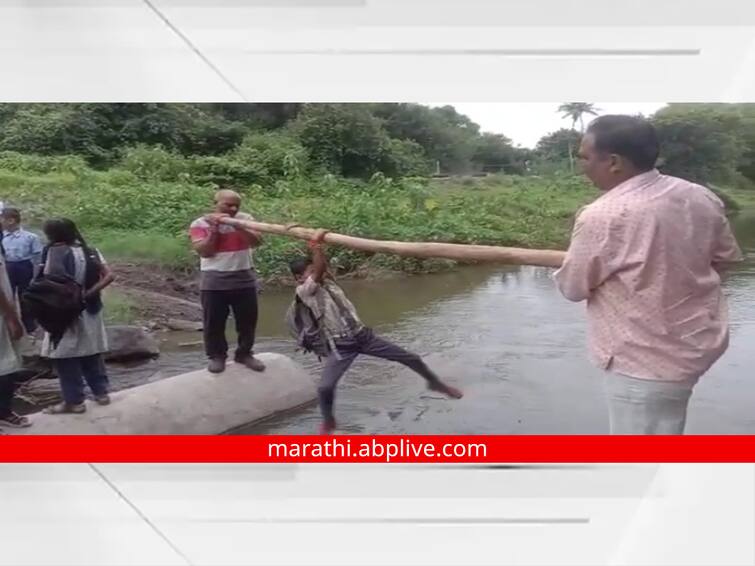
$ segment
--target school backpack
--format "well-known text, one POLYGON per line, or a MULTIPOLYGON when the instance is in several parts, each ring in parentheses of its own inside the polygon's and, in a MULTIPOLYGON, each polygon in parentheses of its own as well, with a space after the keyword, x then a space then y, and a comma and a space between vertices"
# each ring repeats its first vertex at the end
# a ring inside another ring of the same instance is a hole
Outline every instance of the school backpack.
POLYGON ((314 312, 296 295, 294 300, 288 309, 285 317, 285 321, 290 333, 295 340, 298 347, 306 353, 314 353, 320 359, 329 356, 331 349, 328 340, 319 320, 315 316, 314 312))
MULTIPOLYGON (((39 274, 34 278, 21 298, 24 308, 39 324, 43 329, 49 333, 52 346, 56 348, 65 332, 79 317, 86 307, 83 287, 75 281, 73 277, 61 274, 45 274, 41 268, 39 274)), ((48 249, 43 250, 42 266, 46 264, 48 249)), ((68 271, 73 271, 72 265, 68 271)))

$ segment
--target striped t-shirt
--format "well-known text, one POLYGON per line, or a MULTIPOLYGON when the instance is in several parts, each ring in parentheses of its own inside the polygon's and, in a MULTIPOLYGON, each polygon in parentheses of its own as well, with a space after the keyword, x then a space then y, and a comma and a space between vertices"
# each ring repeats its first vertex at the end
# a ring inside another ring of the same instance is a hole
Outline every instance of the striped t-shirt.
MULTIPOLYGON (((200 257, 200 264, 201 275, 200 282, 200 290, 208 291, 215 290, 226 290, 250 288, 256 287, 256 276, 253 262, 251 245, 245 232, 225 224, 220 224, 217 239, 217 253, 211 257, 200 257)), ((202 217, 193 222, 190 227, 190 235, 192 242, 202 241, 210 234, 210 224, 202 217)), ((251 215, 239 212, 234 218, 244 220, 254 220, 251 215)))

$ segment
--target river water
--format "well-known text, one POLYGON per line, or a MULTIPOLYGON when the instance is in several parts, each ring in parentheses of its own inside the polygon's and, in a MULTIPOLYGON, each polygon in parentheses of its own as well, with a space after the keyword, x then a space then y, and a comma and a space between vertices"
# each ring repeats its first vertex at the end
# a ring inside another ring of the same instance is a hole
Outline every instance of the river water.
MULTIPOLYGON (((584 304, 572 304, 561 297, 551 279, 552 270, 532 267, 472 267, 449 273, 382 280, 352 281, 342 284, 365 320, 378 333, 422 355, 441 376, 464 390, 465 398, 455 402, 425 390, 421 378, 393 363, 364 358, 355 363, 339 385, 336 407, 340 430, 347 433, 468 434, 606 434, 608 420, 600 373, 586 359, 584 304)), ((730 273, 726 282, 732 325, 730 349, 696 387, 690 407, 687 432, 691 434, 755 434, 755 244, 755 210, 732 218, 739 242, 749 259, 730 273)), ((199 368, 206 362, 197 347, 179 347, 177 343, 201 340, 200 334, 172 334, 159 361, 115 372, 117 387, 126 387, 199 368)), ((314 373, 320 369, 315 358, 294 352, 281 318, 291 300, 291 290, 262 293, 258 350, 287 353, 314 373)), ((319 421, 315 405, 242 429, 245 434, 313 433, 319 421)))

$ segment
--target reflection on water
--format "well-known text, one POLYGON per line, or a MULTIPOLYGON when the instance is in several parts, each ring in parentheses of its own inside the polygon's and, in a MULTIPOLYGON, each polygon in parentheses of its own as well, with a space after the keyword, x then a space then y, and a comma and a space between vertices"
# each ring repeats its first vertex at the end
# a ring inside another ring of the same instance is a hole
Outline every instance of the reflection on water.
MULTIPOLYGON (((421 379, 391 362, 361 358, 344 377, 338 390, 337 413, 343 432, 364 433, 594 434, 607 433, 607 413, 602 395, 600 374, 586 359, 583 305, 575 305, 563 299, 554 288, 550 269, 527 267, 479 267, 438 275, 380 280, 345 282, 344 286, 366 322, 379 333, 423 355, 440 374, 464 389, 465 399, 449 401, 424 390, 421 379)), ((751 258, 730 273, 725 284, 732 318, 731 348, 696 388, 690 411, 688 433, 755 434, 755 385, 751 367, 755 361, 755 262, 751 258)), ((199 333, 172 335, 159 361, 117 373, 119 386, 128 386, 195 369, 205 363, 201 350, 179 348, 176 343, 200 340, 199 333)), ((291 291, 262 294, 259 351, 274 351, 290 355, 314 372, 319 370, 315 358, 295 353, 281 320, 291 298, 291 291)), ((318 415, 316 406, 245 428, 244 433, 310 433, 316 430, 318 415)), ((755 252, 755 214, 738 216, 733 221, 742 249, 751 255, 755 252)))

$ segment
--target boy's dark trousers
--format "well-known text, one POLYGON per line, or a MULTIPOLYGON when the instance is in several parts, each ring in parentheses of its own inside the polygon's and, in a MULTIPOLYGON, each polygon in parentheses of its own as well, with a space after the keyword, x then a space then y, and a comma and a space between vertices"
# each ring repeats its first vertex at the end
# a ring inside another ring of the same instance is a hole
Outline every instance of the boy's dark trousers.
POLYGON ((369 328, 363 328, 353 337, 335 339, 335 344, 338 351, 338 356, 332 351, 327 358, 318 389, 320 407, 323 417, 327 420, 332 420, 335 388, 340 379, 359 355, 363 354, 400 363, 414 371, 429 382, 438 382, 439 378, 425 363, 417 354, 408 351, 378 336, 369 328))

